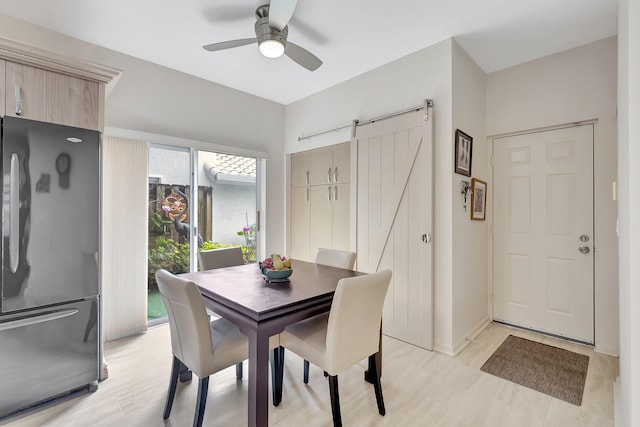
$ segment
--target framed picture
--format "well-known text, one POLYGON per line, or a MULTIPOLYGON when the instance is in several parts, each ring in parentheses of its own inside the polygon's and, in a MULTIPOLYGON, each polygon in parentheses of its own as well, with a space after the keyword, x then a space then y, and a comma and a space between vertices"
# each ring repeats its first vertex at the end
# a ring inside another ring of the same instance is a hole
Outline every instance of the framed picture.
POLYGON ((461 130, 457 129, 455 135, 455 173, 471 177, 472 157, 472 138, 461 130))
POLYGON ((471 186, 472 186, 471 204, 471 220, 479 220, 484 221, 486 216, 486 199, 487 183, 479 179, 473 178, 471 186))

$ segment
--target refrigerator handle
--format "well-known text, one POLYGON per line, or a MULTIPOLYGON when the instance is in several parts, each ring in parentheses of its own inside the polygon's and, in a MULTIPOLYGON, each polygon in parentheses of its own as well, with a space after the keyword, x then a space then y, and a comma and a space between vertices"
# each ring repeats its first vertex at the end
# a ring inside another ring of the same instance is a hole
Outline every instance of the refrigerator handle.
POLYGON ((10 177, 9 200, 9 267, 11 272, 14 273, 17 271, 19 263, 19 211, 20 205, 19 190, 20 181, 19 164, 18 154, 14 153, 11 156, 10 177))
POLYGON ((28 326, 39 323, 51 321, 74 315, 80 310, 76 309, 64 309, 62 310, 49 311, 42 314, 31 317, 21 318, 11 321, 0 323, 0 331, 8 330, 28 326))

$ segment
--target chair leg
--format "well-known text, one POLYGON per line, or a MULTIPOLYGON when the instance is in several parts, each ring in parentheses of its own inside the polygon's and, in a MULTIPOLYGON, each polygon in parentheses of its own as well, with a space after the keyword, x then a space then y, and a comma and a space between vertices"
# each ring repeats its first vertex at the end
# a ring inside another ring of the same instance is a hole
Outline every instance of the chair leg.
POLYGON ((194 427, 201 427, 203 422, 204 412, 205 412, 208 389, 209 377, 199 379, 199 384, 196 405, 194 421, 194 427))
POLYGON ((338 386, 338 377, 329 375, 329 384, 330 396, 332 411, 333 421, 334 427, 342 427, 341 416, 338 386))
POLYGON ((179 374, 182 363, 178 358, 174 356, 172 366, 170 377, 170 383, 166 403, 164 412, 163 419, 167 419, 169 418, 176 390, 179 374))
POLYGON ((238 380, 242 380, 243 376, 243 363, 241 362, 236 364, 236 377, 238 380))
POLYGON ((379 414, 384 416, 386 413, 381 386, 381 383, 379 373, 380 372, 377 368, 377 364, 376 359, 377 353, 369 356, 369 362, 372 367, 373 379, 373 383, 379 414))
POLYGON ((308 384, 309 378, 309 361, 305 359, 303 363, 303 380, 305 384, 308 384))

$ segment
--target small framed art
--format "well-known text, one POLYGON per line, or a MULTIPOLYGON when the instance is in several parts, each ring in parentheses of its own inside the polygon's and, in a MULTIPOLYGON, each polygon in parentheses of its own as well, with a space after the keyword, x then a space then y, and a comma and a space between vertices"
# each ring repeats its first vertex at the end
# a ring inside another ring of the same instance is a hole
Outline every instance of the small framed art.
POLYGON ((471 204, 471 220, 477 220, 484 221, 486 218, 486 199, 487 183, 479 179, 473 178, 471 186, 472 187, 471 204))
POLYGON ((457 128, 455 135, 455 173, 471 177, 472 157, 472 144, 473 138, 457 128))

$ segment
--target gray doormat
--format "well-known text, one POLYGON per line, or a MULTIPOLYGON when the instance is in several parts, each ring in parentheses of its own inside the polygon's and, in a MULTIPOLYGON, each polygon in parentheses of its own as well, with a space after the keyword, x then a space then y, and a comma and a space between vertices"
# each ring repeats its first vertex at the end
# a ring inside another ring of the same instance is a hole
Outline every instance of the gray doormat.
POLYGON ((511 335, 510 334, 480 369, 485 372, 557 398, 578 406, 581 404, 589 361, 588 356, 511 335))

